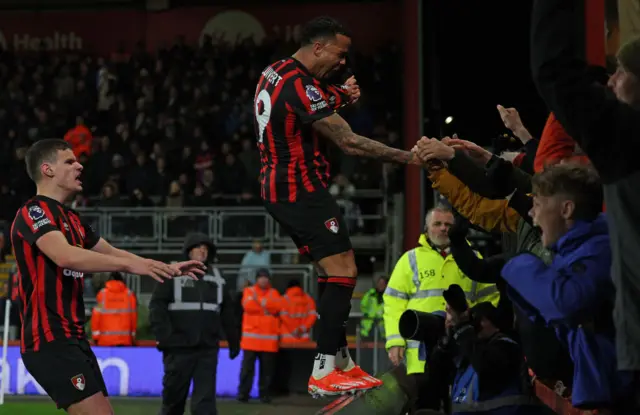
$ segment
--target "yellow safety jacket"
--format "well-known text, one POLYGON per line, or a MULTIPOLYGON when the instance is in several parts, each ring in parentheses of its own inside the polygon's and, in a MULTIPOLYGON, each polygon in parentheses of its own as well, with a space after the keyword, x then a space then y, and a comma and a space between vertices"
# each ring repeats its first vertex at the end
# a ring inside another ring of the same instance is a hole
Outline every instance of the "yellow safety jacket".
POLYGON ((424 372, 425 360, 420 360, 419 351, 420 342, 411 340, 406 341, 399 335, 399 320, 404 311, 408 309, 444 315, 446 307, 446 303, 442 295, 443 291, 453 284, 458 284, 463 290, 471 307, 477 303, 487 301, 497 305, 499 298, 499 293, 495 285, 475 282, 461 272, 450 253, 445 257, 431 246, 423 233, 418 241, 420 246, 404 253, 397 263, 390 278, 383 297, 384 307, 384 319, 386 338, 386 349, 396 346, 401 346, 407 348, 405 354, 408 374, 424 372))

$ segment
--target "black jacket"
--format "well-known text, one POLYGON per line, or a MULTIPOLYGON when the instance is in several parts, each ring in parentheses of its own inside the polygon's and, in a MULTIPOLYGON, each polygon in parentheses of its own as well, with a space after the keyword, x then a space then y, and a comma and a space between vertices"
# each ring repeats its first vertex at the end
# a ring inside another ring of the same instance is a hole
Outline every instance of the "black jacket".
MULTIPOLYGON (((205 276, 196 281, 188 277, 180 277, 157 284, 150 302, 150 322, 160 350, 218 347, 219 341, 226 338, 230 349, 239 349, 240 337, 234 309, 234 299, 217 267, 209 267, 205 276)), ((187 238, 185 253, 192 247, 204 243, 213 246, 206 236, 201 234, 194 234, 187 238)), ((214 249, 210 249, 209 261, 213 259, 214 249)))

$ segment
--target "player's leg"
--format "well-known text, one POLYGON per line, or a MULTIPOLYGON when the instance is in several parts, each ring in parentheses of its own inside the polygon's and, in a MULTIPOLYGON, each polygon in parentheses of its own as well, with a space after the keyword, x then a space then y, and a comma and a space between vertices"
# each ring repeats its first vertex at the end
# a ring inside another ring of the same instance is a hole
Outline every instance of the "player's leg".
MULTIPOLYGON (((300 253, 313 262, 319 272, 317 310, 319 317, 315 327, 318 339, 318 350, 314 364, 314 369, 309 381, 309 392, 315 395, 336 395, 362 387, 363 383, 350 378, 335 367, 336 353, 342 342, 342 323, 336 323, 336 318, 341 319, 343 313, 333 313, 331 309, 333 304, 327 304, 327 298, 336 297, 329 292, 336 289, 329 289, 329 276, 345 272, 344 267, 326 270, 318 259, 323 259, 352 250, 346 227, 341 217, 339 208, 331 195, 325 191, 302 196, 297 202, 291 203, 265 204, 265 208, 287 234, 292 238, 300 253), (330 309, 325 317, 323 309, 330 309)), ((341 290, 343 299, 338 308, 345 308, 345 300, 349 308, 352 288, 347 287, 341 290)), ((342 277, 350 286, 354 278, 342 277)), ((357 272, 354 265, 349 275, 355 277, 357 272)), ((335 265, 333 261, 324 261, 335 265)))
POLYGON ((113 415, 114 412, 107 398, 100 392, 99 392, 87 398, 86 398, 80 402, 73 404, 67 408, 67 412, 71 415, 113 415))
POLYGON ((98 361, 89 344, 87 341, 80 341, 79 345, 80 349, 84 354, 89 367, 91 368, 93 376, 95 379, 101 392, 77 404, 71 405, 67 411, 71 414, 82 414, 103 413, 101 412, 95 412, 94 408, 103 406, 106 404, 110 412, 105 411, 104 413, 114 413, 112 408, 108 399, 108 393, 98 361))
POLYGON ((27 370, 57 405, 58 409, 63 409, 74 415, 113 415, 113 410, 107 398, 102 376, 97 376, 91 360, 78 344, 52 342, 42 345, 38 352, 29 351, 22 354, 23 362, 27 370))
POLYGON ((320 387, 329 382, 338 383, 331 375, 335 369, 343 376, 348 371, 345 387, 358 390, 368 389, 382 385, 380 381, 371 377, 354 364, 348 352, 346 337, 346 326, 351 307, 351 300, 356 283, 357 269, 348 230, 340 209, 335 200, 328 192, 316 192, 306 200, 305 225, 301 238, 308 247, 309 253, 326 275, 324 291, 319 300, 318 309, 319 319, 318 324, 320 331, 318 339, 318 350, 310 384, 329 376, 327 381, 315 386, 320 387))
MULTIPOLYGON (((338 346, 335 358, 335 366, 345 374, 351 378, 361 381, 365 384, 361 389, 368 389, 378 387, 382 385, 382 381, 370 375, 361 369, 352 359, 349 352, 346 334, 346 327, 351 308, 351 299, 356 282, 357 272, 353 250, 349 249, 348 251, 338 254, 326 257, 319 261, 319 265, 325 270, 328 275, 338 275, 342 274, 351 278, 349 289, 348 300, 340 297, 340 294, 334 293, 335 289, 328 288, 325 301, 326 307, 331 308, 330 304, 338 298, 341 304, 344 300, 344 308, 341 312, 341 318, 335 317, 337 323, 341 323, 339 330, 338 346)), ((327 285, 330 287, 334 285, 334 280, 339 285, 345 285, 343 282, 335 278, 327 277, 327 285)), ((333 333, 336 328, 332 327, 326 329, 333 333)), ((344 295, 347 296, 345 291, 344 295)))

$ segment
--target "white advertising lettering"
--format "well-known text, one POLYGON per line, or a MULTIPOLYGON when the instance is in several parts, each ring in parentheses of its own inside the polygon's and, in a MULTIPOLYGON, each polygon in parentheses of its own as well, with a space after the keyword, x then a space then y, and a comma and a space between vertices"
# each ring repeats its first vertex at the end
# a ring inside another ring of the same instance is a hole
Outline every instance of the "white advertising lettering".
POLYGON ((33 231, 36 231, 43 226, 51 224, 51 221, 47 218, 46 218, 34 223, 33 223, 32 227, 33 231))
POLYGON ((5 395, 10 393, 11 375, 11 367, 8 361, 6 361, 0 370, 0 376, 7 376, 4 380, 3 387, 5 395))
POLYGON ((63 269, 63 275, 67 277, 72 277, 76 279, 82 278, 84 277, 84 273, 67 269, 63 269))
MULTIPOLYGON (((110 357, 105 359, 98 359, 99 366, 103 375, 107 374, 111 375, 111 379, 117 380, 117 396, 129 396, 129 388, 130 370, 128 365, 125 360, 115 357, 110 357), (117 377, 113 377, 113 369, 117 370, 117 377)), ((35 389, 35 392, 40 395, 46 395, 46 392, 27 370, 23 363, 22 359, 17 359, 17 365, 15 389, 15 393, 19 395, 25 395, 30 384, 35 389)), ((4 385, 5 393, 9 394, 13 391, 11 387, 12 372, 10 363, 6 362, 2 371, 0 371, 0 376, 6 376, 4 385), (6 371, 6 375, 2 373, 6 371)), ((110 385, 115 386, 113 380, 110 385)))
POLYGON ((51 51, 66 50, 83 50, 83 39, 73 32, 63 32, 55 31, 44 36, 34 36, 28 33, 16 33, 12 35, 6 35, 0 31, 0 46, 6 49, 12 49, 18 51, 35 51, 43 49, 51 51))
POLYGON ((325 108, 328 106, 327 102, 323 100, 324 101, 322 101, 318 103, 314 103, 310 104, 310 108, 312 112, 314 112, 325 108))
MULTIPOLYGON (((108 391, 111 396, 160 396, 162 392, 162 379, 163 375, 162 360, 163 356, 156 348, 148 347, 99 347, 93 349, 108 391)), ((27 395, 46 395, 45 391, 26 368, 22 360, 19 346, 9 346, 7 352, 7 362, 4 366, 4 371, 6 383, 5 390, 8 394, 27 395)), ((79 365, 57 379, 70 387, 87 391, 95 381, 89 370, 85 366, 79 365)), ((222 373, 239 373, 241 368, 241 359, 230 360, 227 353, 221 352, 219 357, 218 368, 222 373)), ((222 396, 231 395, 237 391, 237 382, 224 382, 218 385, 218 394, 222 396)), ((206 276, 211 280, 216 277, 206 276)))
POLYGON ((112 357, 104 359, 97 359, 102 373, 104 374, 108 368, 112 367, 118 370, 119 376, 119 396, 128 396, 129 390, 129 379, 130 375, 129 371, 129 367, 125 360, 115 357, 112 357))

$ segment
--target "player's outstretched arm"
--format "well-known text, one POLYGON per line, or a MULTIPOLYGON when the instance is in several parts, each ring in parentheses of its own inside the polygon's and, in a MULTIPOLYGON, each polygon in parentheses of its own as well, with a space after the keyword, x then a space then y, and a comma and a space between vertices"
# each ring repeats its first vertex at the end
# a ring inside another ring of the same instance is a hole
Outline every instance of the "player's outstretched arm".
POLYGON ((170 266, 157 261, 119 257, 106 255, 70 245, 61 231, 51 231, 38 238, 35 244, 45 255, 61 268, 87 273, 106 272, 126 272, 141 275, 147 275, 159 281, 179 275, 178 271, 170 266))
POLYGON ((57 265, 62 268, 71 269, 75 271, 91 273, 100 272, 126 272, 128 263, 125 259, 119 258, 115 258, 99 253, 70 245, 67 241, 65 236, 59 231, 52 231, 38 238, 36 242, 37 247, 50 259, 57 265))
POLYGON ((166 264, 150 259, 143 258, 130 252, 117 248, 113 246, 103 238, 99 238, 99 239, 95 246, 91 249, 96 252, 113 257, 125 259, 132 261, 149 261, 156 262, 162 266, 166 266, 172 268, 175 275, 184 275, 189 276, 195 279, 198 277, 195 275, 204 275, 206 267, 201 261, 187 261, 170 264, 166 264))
POLYGON ((332 141, 347 154, 367 157, 377 159, 383 161, 404 164, 413 164, 422 166, 423 162, 414 154, 408 151, 396 149, 366 137, 355 134, 352 130, 347 122, 339 115, 335 113, 312 123, 314 130, 324 137, 332 141))

